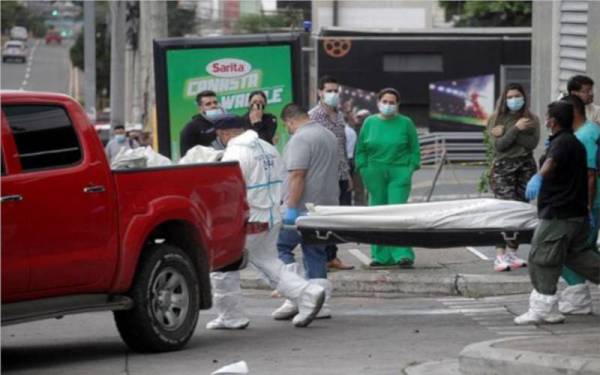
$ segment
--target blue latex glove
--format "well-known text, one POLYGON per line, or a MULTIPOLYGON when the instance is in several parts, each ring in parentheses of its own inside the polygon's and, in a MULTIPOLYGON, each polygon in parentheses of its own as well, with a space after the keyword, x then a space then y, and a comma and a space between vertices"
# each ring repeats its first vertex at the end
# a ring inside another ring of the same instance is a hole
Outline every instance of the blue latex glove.
POLYGON ((526 188, 525 195, 527 199, 531 201, 532 200, 536 199, 539 194, 541 187, 543 179, 543 177, 539 174, 535 174, 529 181, 526 188))
POLYGON ((295 222, 299 215, 299 212, 297 208, 286 208, 284 212, 283 219, 283 223, 287 225, 295 225, 295 222))
POLYGON ((590 228, 593 230, 596 226, 596 221, 592 213, 588 213, 590 214, 588 215, 590 228))

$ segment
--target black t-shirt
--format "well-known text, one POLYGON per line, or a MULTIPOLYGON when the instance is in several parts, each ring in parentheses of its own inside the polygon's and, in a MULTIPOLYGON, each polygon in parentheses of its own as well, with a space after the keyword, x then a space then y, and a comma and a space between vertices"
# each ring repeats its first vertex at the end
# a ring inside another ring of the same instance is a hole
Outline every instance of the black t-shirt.
POLYGON ((246 121, 246 127, 257 132, 259 136, 259 138, 264 140, 269 143, 273 144, 273 138, 275 134, 277 127, 277 118, 269 113, 263 113, 261 121, 254 124, 250 124, 249 111, 244 117, 246 121))
POLYGON ((216 139, 216 134, 214 124, 200 114, 193 116, 191 121, 185 125, 180 134, 180 155, 184 156, 188 150, 195 146, 200 145, 210 147, 212 142, 216 139))
POLYGON ((538 216, 543 219, 562 219, 586 216, 588 212, 587 207, 588 200, 587 181, 587 168, 586 153, 584 147, 570 131, 561 131, 550 137, 550 144, 545 158, 552 158, 555 167, 550 176, 544 177, 538 199, 538 216))

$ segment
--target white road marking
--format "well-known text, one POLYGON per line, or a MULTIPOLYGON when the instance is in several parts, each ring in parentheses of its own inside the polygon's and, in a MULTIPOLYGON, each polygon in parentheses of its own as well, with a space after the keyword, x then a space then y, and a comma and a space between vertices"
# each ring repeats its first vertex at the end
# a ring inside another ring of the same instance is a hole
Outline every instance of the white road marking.
POLYGON ((367 266, 370 264, 371 260, 370 258, 365 255, 358 249, 349 249, 348 252, 354 256, 362 263, 367 266))
POLYGON ((25 74, 24 79, 19 90, 23 91, 27 85, 30 77, 31 67, 34 59, 34 55, 37 47, 39 44, 39 40, 37 40, 32 48, 29 56, 25 74))
POLYGON ((476 249, 473 247, 466 247, 467 250, 478 257, 483 260, 491 260, 487 256, 480 252, 476 249))

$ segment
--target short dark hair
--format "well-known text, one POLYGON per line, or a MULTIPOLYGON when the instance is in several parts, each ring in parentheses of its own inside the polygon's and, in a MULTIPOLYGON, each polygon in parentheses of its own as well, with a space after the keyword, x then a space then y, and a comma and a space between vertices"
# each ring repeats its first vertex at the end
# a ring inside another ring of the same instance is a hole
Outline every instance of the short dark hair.
POLYGON ((254 96, 258 95, 262 96, 265 101, 266 104, 267 102, 267 98, 265 93, 261 90, 257 90, 250 93, 248 98, 248 102, 250 102, 254 96))
POLYGON ((124 131, 125 127, 124 125, 115 125, 113 128, 113 130, 123 129, 124 131))
POLYGON ((217 96, 215 92, 211 90, 203 90, 205 91, 201 91, 198 95, 197 93, 196 100, 197 104, 200 105, 201 103, 201 99, 204 97, 215 97, 217 96))
POLYGON ((386 88, 385 88, 379 91, 377 95, 377 99, 379 100, 386 94, 391 94, 395 96, 398 103, 399 101, 400 103, 400 96, 399 92, 395 89, 390 87, 386 88))
POLYGON ((594 82, 590 77, 582 75, 575 75, 568 80, 567 87, 567 91, 569 95, 572 91, 577 91, 581 90, 582 86, 585 85, 594 85, 594 82))
POLYGON ((325 84, 330 83, 339 84, 337 80, 333 77, 328 75, 321 76, 318 82, 318 88, 319 90, 323 90, 325 86, 325 84))
POLYGON ((547 110, 548 118, 554 118, 561 128, 567 130, 572 130, 573 116, 573 105, 567 101, 563 101, 559 100, 548 104, 547 110))
POLYGON ((584 118, 586 117, 585 106, 583 102, 578 96, 574 95, 567 95, 560 99, 563 101, 570 103, 573 107, 574 112, 577 113, 584 118))
POLYGON ((294 103, 288 103, 282 110, 281 114, 281 118, 284 122, 290 119, 301 117, 308 117, 308 114, 306 110, 300 106, 294 103))

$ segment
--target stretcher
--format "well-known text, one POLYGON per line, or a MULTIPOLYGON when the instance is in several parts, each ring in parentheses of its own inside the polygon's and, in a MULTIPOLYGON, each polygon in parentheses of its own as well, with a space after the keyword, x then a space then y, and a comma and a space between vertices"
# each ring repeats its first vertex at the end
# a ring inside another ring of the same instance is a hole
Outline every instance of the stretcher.
POLYGON ((307 205, 310 213, 297 219, 296 228, 302 235, 305 242, 310 244, 357 243, 435 248, 463 246, 490 246, 500 244, 510 240, 526 243, 530 242, 538 222, 536 207, 527 203, 494 199, 469 199, 463 200, 366 207, 360 206, 317 206, 307 205))

